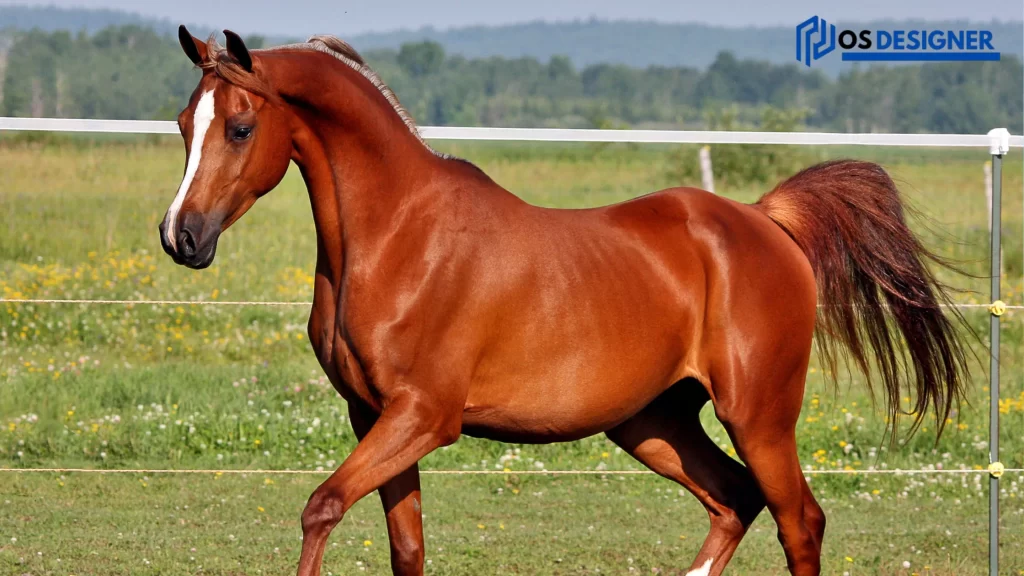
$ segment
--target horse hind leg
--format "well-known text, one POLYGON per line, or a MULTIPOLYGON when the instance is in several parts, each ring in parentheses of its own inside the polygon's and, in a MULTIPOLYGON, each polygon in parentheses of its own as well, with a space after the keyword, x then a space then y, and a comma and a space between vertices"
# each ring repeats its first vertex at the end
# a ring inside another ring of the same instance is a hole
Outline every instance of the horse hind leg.
POLYGON ((815 499, 809 486, 805 479, 804 486, 804 521, 806 526, 810 529, 815 540, 816 547, 819 555, 820 555, 826 525, 826 518, 824 513, 820 506, 815 499))
POLYGON ((789 570, 795 576, 817 576, 820 572, 821 545, 825 527, 825 516, 812 494, 803 475, 797 455, 795 431, 804 387, 804 372, 799 370, 781 386, 746 387, 742 391, 743 401, 739 403, 720 402, 716 407, 716 413, 728 432, 740 457, 746 464, 762 494, 778 527, 778 538, 784 549, 789 570))
POLYGON ((708 393, 695 381, 686 380, 675 385, 630 419, 605 433, 609 438, 654 472, 678 483, 689 491, 705 506, 710 518, 710 530, 688 573, 703 576, 717 576, 722 573, 750 525, 766 504, 753 478, 744 466, 721 451, 707 435, 699 420, 700 409, 708 401, 708 393))

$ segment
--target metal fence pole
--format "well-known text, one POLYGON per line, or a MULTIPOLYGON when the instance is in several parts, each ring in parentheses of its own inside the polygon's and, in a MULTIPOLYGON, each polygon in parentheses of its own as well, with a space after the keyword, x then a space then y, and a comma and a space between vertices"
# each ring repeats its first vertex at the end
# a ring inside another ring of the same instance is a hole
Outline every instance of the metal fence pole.
POLYGON ((1005 308, 1000 301, 1001 277, 1001 184, 1003 155, 1008 152, 1009 134, 1006 129, 994 129, 988 133, 992 139, 990 149, 992 157, 992 173, 991 232, 991 300, 992 304, 990 318, 990 434, 989 445, 990 449, 989 522, 989 571, 991 576, 998 576, 999 564, 999 477, 1001 473, 999 462, 999 386, 1000 316, 1005 308))

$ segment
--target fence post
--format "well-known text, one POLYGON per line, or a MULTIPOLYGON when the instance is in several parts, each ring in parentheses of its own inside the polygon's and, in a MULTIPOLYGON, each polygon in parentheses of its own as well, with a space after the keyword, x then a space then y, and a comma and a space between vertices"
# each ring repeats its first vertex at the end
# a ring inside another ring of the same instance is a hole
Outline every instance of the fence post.
MULTIPOLYGON (((985 162, 983 167, 984 179, 984 186, 987 205, 988 229, 991 236, 992 230, 991 218, 992 210, 992 195, 993 185, 992 162, 991 160, 985 162)), ((1003 254, 1000 255, 1000 273, 1002 274, 1005 270, 1003 254)))
POLYGON ((987 215, 989 220, 988 223, 988 230, 991 236, 992 194, 992 161, 990 160, 985 162, 983 166, 984 184, 984 192, 986 197, 987 215))
POLYGON ((714 185, 713 171, 710 153, 710 147, 706 145, 700 148, 699 153, 699 159, 702 182, 702 186, 705 190, 713 193, 715 192, 714 185))
POLYGON ((1009 132, 1003 128, 991 130, 988 134, 991 140, 990 151, 992 158, 992 190, 990 219, 991 269, 990 348, 990 435, 989 446, 990 450, 989 517, 989 576, 998 576, 999 566, 999 480, 1002 470, 999 460, 999 386, 1000 316, 1005 308, 1000 303, 1001 278, 1001 184, 1003 155, 1009 151, 1009 132))

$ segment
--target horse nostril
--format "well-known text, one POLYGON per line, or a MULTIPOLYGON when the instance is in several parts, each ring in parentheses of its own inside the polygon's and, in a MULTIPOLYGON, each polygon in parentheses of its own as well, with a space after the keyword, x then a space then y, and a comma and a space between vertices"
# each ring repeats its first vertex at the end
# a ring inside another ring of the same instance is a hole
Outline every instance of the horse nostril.
POLYGON ((181 256, 186 259, 190 259, 194 257, 196 253, 196 247, 194 239, 191 233, 187 230, 183 230, 179 232, 177 240, 181 256))

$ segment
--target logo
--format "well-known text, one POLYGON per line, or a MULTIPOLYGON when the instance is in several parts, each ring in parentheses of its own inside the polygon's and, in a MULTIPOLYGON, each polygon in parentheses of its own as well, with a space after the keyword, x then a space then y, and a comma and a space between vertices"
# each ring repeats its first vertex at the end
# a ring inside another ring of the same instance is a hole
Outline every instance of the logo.
POLYGON ((841 61, 892 62, 986 61, 1000 61, 1000 54, 993 46, 993 32, 984 29, 932 30, 923 29, 859 30, 845 29, 837 33, 837 27, 816 15, 796 25, 796 59, 809 67, 815 61, 835 51, 837 44, 841 51, 841 61))
POLYGON ((803 61, 809 68, 812 60, 816 60, 832 52, 836 45, 836 25, 830 25, 823 19, 817 16, 813 16, 796 26, 796 57, 798 61, 803 61), (820 38, 817 42, 813 42, 816 33, 820 38))

